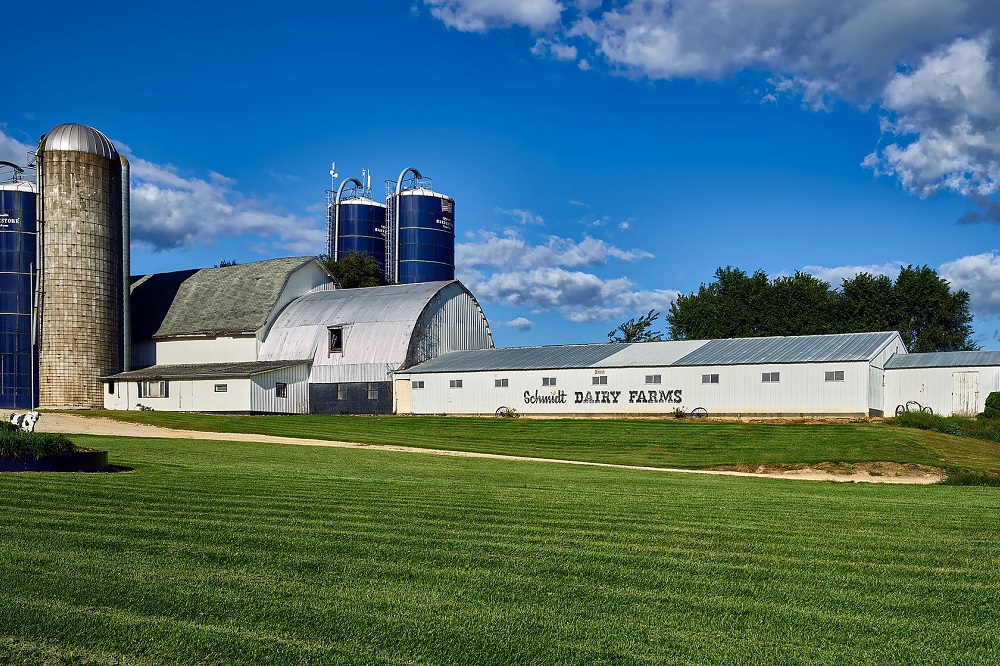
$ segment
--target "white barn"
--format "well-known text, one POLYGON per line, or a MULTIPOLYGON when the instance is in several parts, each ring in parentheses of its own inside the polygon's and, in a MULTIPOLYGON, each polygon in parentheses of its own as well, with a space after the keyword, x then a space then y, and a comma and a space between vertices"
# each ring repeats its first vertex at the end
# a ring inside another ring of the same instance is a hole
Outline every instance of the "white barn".
POLYGON ((406 414, 493 414, 500 407, 515 408, 519 413, 555 415, 609 415, 671 414, 677 410, 688 412, 699 409, 714 415, 846 415, 859 416, 882 415, 884 408, 883 378, 885 363, 894 355, 907 354, 898 332, 622 344, 611 343, 498 349, 449 353, 397 374, 397 411, 406 414))
POLYGON ((897 408, 907 409, 908 402, 911 410, 917 406, 927 408, 940 415, 974 415, 983 411, 985 407, 985 401, 991 391, 1000 391, 1000 351, 961 351, 902 355, 891 358, 886 367, 886 413, 891 416, 897 408))

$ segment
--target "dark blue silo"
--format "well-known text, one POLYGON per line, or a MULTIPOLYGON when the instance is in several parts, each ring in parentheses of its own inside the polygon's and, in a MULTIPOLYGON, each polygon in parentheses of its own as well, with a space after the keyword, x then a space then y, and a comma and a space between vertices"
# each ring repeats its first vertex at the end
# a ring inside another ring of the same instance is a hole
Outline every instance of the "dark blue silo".
POLYGON ((33 183, 21 181, 0 184, 0 409, 29 409, 38 405, 37 358, 32 343, 32 305, 34 280, 33 275, 37 268, 36 236, 37 232, 36 211, 37 194, 33 183))
POLYGON ((343 259, 352 251, 368 254, 376 260, 384 272, 386 263, 386 238, 385 233, 386 205, 365 198, 353 198, 340 201, 336 259, 343 259))
POLYGON ((448 280, 454 280, 455 262, 454 199, 424 188, 402 191, 398 198, 399 211, 398 252, 398 269, 397 282, 401 284, 448 280))

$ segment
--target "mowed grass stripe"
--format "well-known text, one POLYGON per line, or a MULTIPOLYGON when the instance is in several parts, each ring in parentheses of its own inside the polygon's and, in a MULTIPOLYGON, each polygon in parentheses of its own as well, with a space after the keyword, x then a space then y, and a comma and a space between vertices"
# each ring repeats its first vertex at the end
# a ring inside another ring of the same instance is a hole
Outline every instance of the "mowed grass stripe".
POLYGON ((55 662, 69 654, 90 655, 99 664, 116 654, 133 663, 991 663, 1000 634, 997 561, 1000 494, 989 488, 885 487, 678 475, 348 450, 254 444, 107 439, 114 461, 138 468, 134 474, 76 475, 4 475, 0 480, 0 564, 11 583, 0 591, 0 634, 43 647, 57 645, 56 653, 7 650, 14 663, 55 662))

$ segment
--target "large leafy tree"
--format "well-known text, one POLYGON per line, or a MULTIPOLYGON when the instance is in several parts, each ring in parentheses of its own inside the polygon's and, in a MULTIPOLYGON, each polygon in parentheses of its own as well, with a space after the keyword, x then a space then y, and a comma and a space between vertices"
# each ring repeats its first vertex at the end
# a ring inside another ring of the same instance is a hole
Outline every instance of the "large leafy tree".
POLYGON ((862 273, 843 281, 840 291, 813 276, 799 272, 793 276, 770 279, 760 269, 751 275, 737 268, 718 268, 711 283, 701 285, 697 292, 678 297, 666 318, 673 339, 702 339, 898 330, 909 351, 948 351, 973 349, 969 294, 961 289, 952 293, 949 283, 927 266, 906 266, 894 281, 887 277, 862 273))
POLYGON ((327 257, 324 263, 343 288, 347 289, 354 288, 382 286, 386 284, 383 270, 375 259, 366 253, 351 251, 337 262, 327 257))
POLYGON ((646 315, 631 319, 621 324, 609 333, 608 337, 611 342, 621 342, 625 343, 663 341, 663 334, 652 329, 655 320, 660 316, 660 312, 650 309, 646 315))

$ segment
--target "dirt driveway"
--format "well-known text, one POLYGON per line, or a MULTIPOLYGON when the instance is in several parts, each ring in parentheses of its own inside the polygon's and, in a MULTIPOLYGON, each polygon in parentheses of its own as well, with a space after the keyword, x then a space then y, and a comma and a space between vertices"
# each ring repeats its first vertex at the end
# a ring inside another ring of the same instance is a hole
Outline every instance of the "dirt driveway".
POLYGON ((799 480, 909 484, 930 484, 938 482, 943 476, 943 471, 937 468, 919 465, 902 465, 894 463, 823 463, 815 465, 738 466, 701 470, 696 470, 601 463, 420 448, 394 445, 377 445, 253 434, 223 433, 181 430, 119 421, 107 418, 87 417, 61 413, 44 413, 38 424, 38 431, 57 433, 162 438, 179 438, 221 441, 261 442, 297 445, 351 448, 433 455, 551 463, 663 472, 791 479, 799 480))

